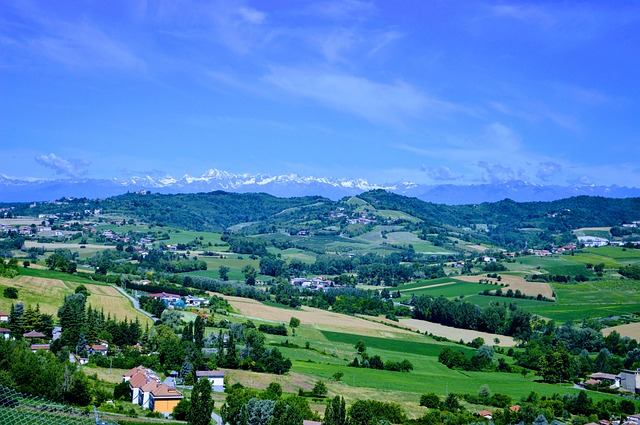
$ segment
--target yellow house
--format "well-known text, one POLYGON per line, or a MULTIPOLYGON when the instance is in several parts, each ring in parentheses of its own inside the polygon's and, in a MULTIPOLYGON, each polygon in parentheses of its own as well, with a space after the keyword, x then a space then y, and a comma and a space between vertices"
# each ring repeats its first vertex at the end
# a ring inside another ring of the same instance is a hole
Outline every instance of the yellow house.
POLYGON ((162 384, 151 390, 150 394, 149 405, 150 410, 166 414, 172 413, 174 408, 183 398, 182 393, 176 389, 165 384, 162 384))

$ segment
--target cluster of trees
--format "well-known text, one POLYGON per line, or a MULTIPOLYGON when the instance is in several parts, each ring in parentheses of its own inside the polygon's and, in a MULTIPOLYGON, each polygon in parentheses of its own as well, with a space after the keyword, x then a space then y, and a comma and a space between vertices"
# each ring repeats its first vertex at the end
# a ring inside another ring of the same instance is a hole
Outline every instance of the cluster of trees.
POLYGON ((536 282, 553 282, 562 283, 581 282, 585 282, 589 280, 584 274, 578 274, 573 276, 567 275, 538 274, 534 274, 527 277, 528 280, 536 282))
POLYGON ((622 337, 615 331, 604 338, 599 331, 599 323, 587 321, 578 326, 567 324, 557 328, 552 320, 540 327, 525 347, 525 350, 514 354, 517 365, 533 370, 546 382, 563 382, 583 378, 593 372, 603 372, 617 374, 624 368, 634 368, 640 365, 640 348, 637 341, 627 337, 622 337))
POLYGON ((6 261, 0 257, 0 277, 12 278, 18 275, 19 271, 18 260, 14 258, 12 258, 6 261))
POLYGON ((553 302, 556 300, 545 297, 540 294, 535 295, 537 296, 529 295, 524 295, 518 288, 514 292, 511 288, 504 292, 503 293, 502 289, 498 289, 492 292, 490 289, 486 289, 478 293, 480 295, 501 297, 519 299, 527 299, 541 301, 553 302))
MULTIPOLYGON (((221 415, 224 422, 233 425, 302 425, 304 420, 317 420, 321 419, 310 409, 307 399, 298 395, 283 395, 281 386, 277 383, 271 383, 265 391, 258 391, 253 389, 245 388, 240 385, 235 385, 231 388, 221 409, 221 415)), ((332 425, 325 420, 325 424, 332 425)))
POLYGON ((216 350, 216 361, 218 366, 235 369, 245 369, 259 372, 263 372, 277 374, 282 374, 288 372, 292 365, 291 361, 283 356, 281 352, 276 348, 266 347, 264 334, 257 329, 253 323, 249 322, 245 324, 232 324, 229 330, 229 334, 224 335, 221 330, 214 343, 216 350))
POLYGON ((69 363, 68 354, 57 356, 52 353, 46 353, 42 352, 32 353, 29 346, 26 342, 18 340, 7 340, 0 337, 0 384, 17 390, 21 392, 45 398, 53 401, 70 403, 75 405, 86 406, 92 401, 93 393, 92 387, 87 377, 77 365, 69 363))
POLYGON ((360 359, 356 356, 352 362, 347 365, 351 367, 373 368, 371 369, 405 372, 410 372, 414 368, 412 363, 406 359, 398 362, 390 360, 384 361, 382 359, 379 355, 370 356, 367 352, 366 344, 360 339, 355 346, 356 350, 361 357, 360 359))
POLYGON ((77 271, 77 264, 78 252, 72 252, 71 250, 64 248, 66 249, 56 249, 53 254, 45 259, 45 263, 50 270, 56 270, 67 273, 72 274, 77 271))
POLYGON ((141 296, 138 300, 140 307, 144 310, 150 313, 156 317, 160 317, 166 308, 166 304, 162 299, 153 297, 145 296, 141 296))
POLYGON ((422 295, 413 299, 414 307, 414 319, 426 320, 454 327, 509 335, 524 341, 529 340, 532 334, 532 324, 533 316, 528 312, 518 308, 516 304, 512 303, 508 306, 497 303, 492 304, 488 307, 482 308, 474 304, 457 300, 452 301, 442 296, 434 298, 427 295, 422 295))
POLYGON ((25 238, 14 231, 6 233, 6 237, 0 239, 0 257, 11 257, 12 255, 11 250, 20 250, 24 247, 25 238))
POLYGON ((620 267, 618 271, 621 275, 626 277, 630 279, 639 280, 640 280, 640 266, 638 265, 630 265, 628 266, 624 266, 620 267))
POLYGON ((511 372, 512 368, 503 358, 499 358, 496 363, 493 362, 494 348, 487 345, 483 345, 478 348, 476 353, 469 357, 464 351, 450 347, 444 347, 439 354, 438 361, 451 369, 461 369, 469 371, 473 371, 494 370, 498 372, 511 372))
POLYGON ((264 333, 276 335, 287 336, 288 334, 287 330, 285 325, 281 324, 274 325, 268 324, 261 324, 257 327, 259 331, 264 333))
POLYGON ((11 331, 11 336, 16 339, 22 339, 22 334, 32 331, 36 331, 44 334, 50 337, 54 328, 54 323, 52 315, 40 312, 39 303, 35 308, 30 305, 25 309, 23 303, 17 303, 11 305, 9 316, 9 321, 8 326, 11 331))

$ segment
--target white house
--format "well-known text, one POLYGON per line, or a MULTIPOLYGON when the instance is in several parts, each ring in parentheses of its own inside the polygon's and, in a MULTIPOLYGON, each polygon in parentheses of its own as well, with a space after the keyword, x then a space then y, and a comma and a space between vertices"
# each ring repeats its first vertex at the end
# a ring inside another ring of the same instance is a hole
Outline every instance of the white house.
POLYGON ((8 322, 9 320, 9 314, 6 313, 0 310, 0 322, 8 322))
POLYGON ((224 381, 225 371, 196 371, 196 376, 198 380, 202 378, 207 379, 210 381, 213 391, 220 392, 224 392, 224 381))
POLYGON ((4 328, 0 328, 0 337, 4 337, 5 339, 9 339, 10 335, 10 329, 4 328))
POLYGON ((185 297, 185 305, 189 307, 195 307, 208 306, 210 302, 206 299, 201 297, 196 297, 189 295, 185 297))

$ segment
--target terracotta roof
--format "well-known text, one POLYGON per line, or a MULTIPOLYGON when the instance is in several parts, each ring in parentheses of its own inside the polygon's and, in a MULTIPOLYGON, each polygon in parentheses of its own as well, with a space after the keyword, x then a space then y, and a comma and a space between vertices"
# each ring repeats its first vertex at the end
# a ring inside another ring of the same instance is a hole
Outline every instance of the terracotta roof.
POLYGON ((0 316, 4 316, 8 317, 10 315, 2 311, 0 311, 0 316))
POLYGON ((160 293, 150 294, 146 295, 149 297, 158 298, 164 297, 169 298, 180 298, 180 296, 179 295, 162 292, 160 293))
POLYGON ((46 338, 46 335, 36 331, 33 331, 23 334, 23 337, 26 338, 46 338))
POLYGON ((123 377, 131 377, 138 373, 139 372, 144 371, 146 368, 142 366, 138 366, 130 370, 124 374, 123 373, 123 377))
POLYGON ((480 416, 484 417, 488 416, 492 416, 492 412, 491 412, 487 410, 482 410, 477 413, 480 416))
POLYGON ((129 384, 131 388, 140 388, 145 385, 149 382, 149 380, 146 373, 142 372, 140 372, 135 375, 129 380, 129 384))
POLYGON ((92 345, 91 348, 95 351, 107 351, 108 349, 109 348, 105 345, 99 344, 101 345, 92 345))
POLYGON ((590 375, 589 374, 589 378, 596 379, 603 379, 614 380, 618 377, 615 375, 606 373, 598 372, 590 375))
POLYGON ((159 385, 150 392, 156 398, 178 398, 182 399, 183 397, 182 393, 176 389, 167 385, 163 383, 159 385))
POLYGON ((520 406, 518 405, 513 405, 515 406, 510 406, 509 409, 514 412, 519 412, 520 408, 520 406))
POLYGON ((151 392, 159 386, 161 385, 161 384, 155 381, 151 381, 141 387, 141 390, 144 392, 151 392))

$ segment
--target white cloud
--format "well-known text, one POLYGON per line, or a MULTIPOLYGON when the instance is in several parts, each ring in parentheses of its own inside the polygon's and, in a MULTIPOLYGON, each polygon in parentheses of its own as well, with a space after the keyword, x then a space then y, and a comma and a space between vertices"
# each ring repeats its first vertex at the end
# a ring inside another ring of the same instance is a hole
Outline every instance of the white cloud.
POLYGON ((552 177, 562 171, 562 167, 560 164, 550 161, 545 162, 538 163, 538 169, 536 175, 537 177, 546 182, 552 177))
POLYGON ((432 180, 439 181, 450 181, 461 180, 464 176, 460 174, 454 172, 449 168, 445 166, 437 167, 427 167, 423 165, 422 168, 432 180))
POLYGON ((58 174, 66 175, 69 177, 79 177, 87 173, 87 166, 91 164, 89 161, 77 159, 64 159, 52 153, 48 155, 40 155, 33 158, 40 164, 53 170, 58 174))
POLYGON ((243 19, 247 22, 253 24, 262 24, 266 18, 266 14, 256 9, 248 7, 241 7, 237 9, 237 14, 243 19))
POLYGON ((515 172, 510 167, 506 167, 502 165, 494 163, 490 163, 486 161, 479 161, 477 164, 480 168, 484 170, 484 175, 483 177, 484 181, 489 181, 492 183, 500 183, 510 181, 515 179, 515 172))
POLYGON ((337 110, 361 117, 376 123, 382 123, 396 125, 402 125, 407 118, 420 116, 424 113, 441 114, 455 109, 454 105, 448 102, 426 96, 412 86, 402 81, 398 81, 390 84, 374 82, 364 78, 335 72, 325 72, 316 70, 281 67, 272 67, 270 73, 263 79, 290 94, 310 99, 337 110))

